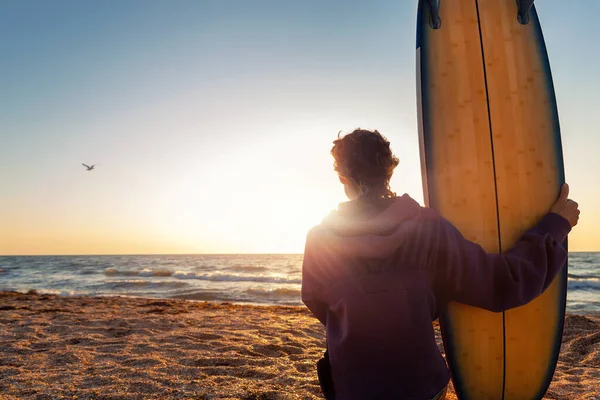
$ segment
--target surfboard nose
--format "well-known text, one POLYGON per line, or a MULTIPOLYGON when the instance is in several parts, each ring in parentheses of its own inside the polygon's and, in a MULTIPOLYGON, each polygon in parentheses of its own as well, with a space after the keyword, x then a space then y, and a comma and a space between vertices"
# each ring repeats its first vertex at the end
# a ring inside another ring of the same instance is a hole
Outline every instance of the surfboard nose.
POLYGON ((517 18, 520 24, 526 25, 529 21, 529 11, 531 8, 534 2, 534 0, 517 0, 518 6, 518 13, 517 18))
POLYGON ((432 29, 439 29, 441 26, 441 20, 439 14, 440 4, 440 0, 427 0, 426 3, 428 7, 430 14, 430 19, 429 23, 432 29))

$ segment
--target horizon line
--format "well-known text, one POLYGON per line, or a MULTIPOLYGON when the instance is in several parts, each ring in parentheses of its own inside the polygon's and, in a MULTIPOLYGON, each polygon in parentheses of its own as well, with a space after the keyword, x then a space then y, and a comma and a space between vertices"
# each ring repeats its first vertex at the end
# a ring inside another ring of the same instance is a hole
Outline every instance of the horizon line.
MULTIPOLYGON (((303 252, 299 253, 258 252, 254 253, 113 253, 95 254, 91 253, 87 254, 0 254, 0 257, 63 257, 92 256, 253 256, 276 255, 303 255, 303 252)), ((600 250, 580 250, 576 251, 568 251, 569 254, 582 253, 600 253, 600 250)))
POLYGON ((60 257, 83 256, 180 256, 191 256, 200 255, 219 256, 252 255, 303 255, 303 253, 292 253, 284 252, 286 253, 272 252, 269 253, 265 252, 257 252, 255 253, 109 253, 95 254, 91 253, 85 254, 80 254, 76 253, 72 254, 0 254, 0 257, 60 257))

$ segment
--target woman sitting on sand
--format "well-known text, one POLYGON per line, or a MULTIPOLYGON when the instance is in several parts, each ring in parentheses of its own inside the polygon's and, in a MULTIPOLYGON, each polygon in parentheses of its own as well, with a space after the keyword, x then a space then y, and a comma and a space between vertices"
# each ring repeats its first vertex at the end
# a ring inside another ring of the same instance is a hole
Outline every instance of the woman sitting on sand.
POLYGON ((432 209, 423 207, 407 195, 398 197, 389 189, 389 182, 398 160, 391 152, 389 143, 379 132, 359 129, 335 141, 331 153, 335 160, 334 167, 350 201, 340 204, 338 209, 308 233, 303 262, 302 297, 307 307, 327 328, 327 353, 317 365, 320 383, 327 399, 359 400, 378 399, 443 399, 451 375, 436 343, 432 325, 450 301, 454 301, 496 312, 523 305, 540 295, 550 284, 566 261, 568 253, 561 244, 579 218, 578 204, 568 198, 568 185, 564 185, 558 200, 537 226, 526 232, 510 251, 500 254, 488 254, 478 245, 465 239, 457 229, 432 209))

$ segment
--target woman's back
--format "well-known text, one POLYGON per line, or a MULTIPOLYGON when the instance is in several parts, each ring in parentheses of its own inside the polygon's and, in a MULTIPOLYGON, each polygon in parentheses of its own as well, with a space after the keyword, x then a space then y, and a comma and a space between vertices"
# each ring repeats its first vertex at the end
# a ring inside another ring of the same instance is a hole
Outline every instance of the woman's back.
POLYGON ((370 218, 365 214, 373 209, 348 202, 345 212, 325 222, 321 230, 311 232, 315 244, 305 256, 304 281, 305 302, 311 280, 317 292, 318 301, 324 309, 327 333, 328 350, 337 396, 342 399, 389 398, 389 393, 403 393, 406 398, 422 399, 432 397, 449 381, 449 373, 435 341, 432 321, 437 317, 439 306, 434 290, 435 274, 428 262, 427 212, 406 195, 391 202, 378 214, 370 212, 370 218), (317 255, 320 261, 310 265, 311 254, 317 255), (341 382, 353 382, 342 386, 341 382))

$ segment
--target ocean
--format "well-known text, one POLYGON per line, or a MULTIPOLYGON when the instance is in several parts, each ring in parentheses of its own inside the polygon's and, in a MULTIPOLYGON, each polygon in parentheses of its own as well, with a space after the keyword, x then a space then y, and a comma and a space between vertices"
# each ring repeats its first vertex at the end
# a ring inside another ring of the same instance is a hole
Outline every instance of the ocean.
MULTIPOLYGON (((163 299, 168 298, 195 300, 276 305, 302 305, 300 294, 302 255, 138 255, 98 256, 0 256, 0 291, 16 291, 25 293, 30 290, 66 296, 119 296, 163 299)), ((586 253, 569 253, 567 312, 579 314, 600 314, 600 252, 586 253)))

